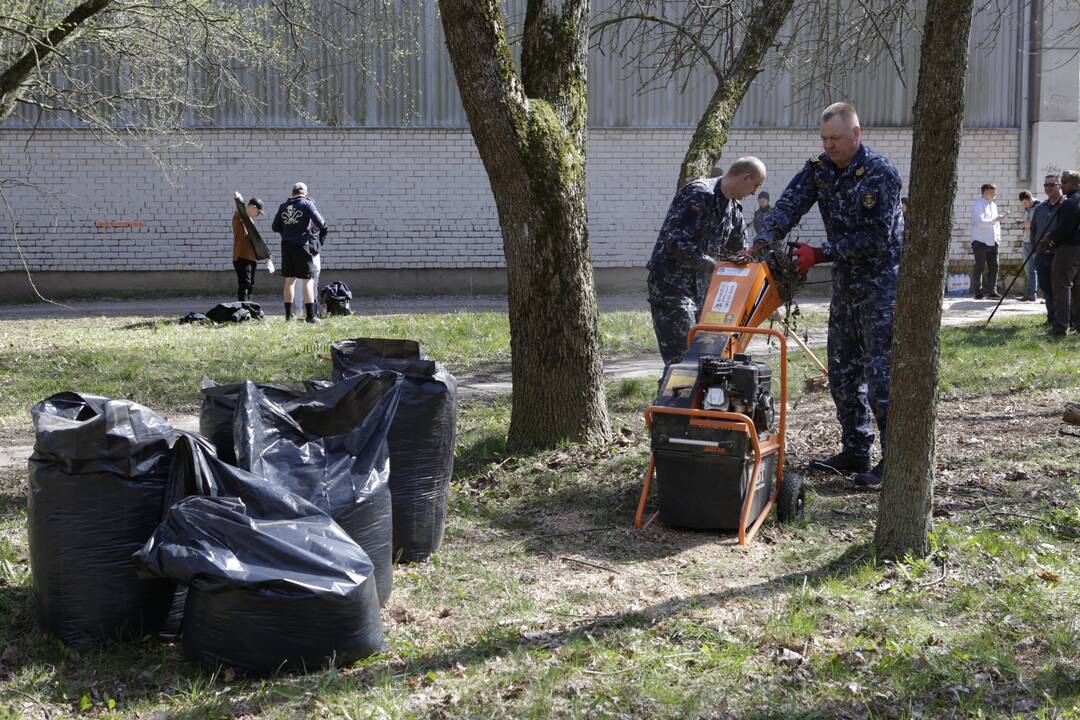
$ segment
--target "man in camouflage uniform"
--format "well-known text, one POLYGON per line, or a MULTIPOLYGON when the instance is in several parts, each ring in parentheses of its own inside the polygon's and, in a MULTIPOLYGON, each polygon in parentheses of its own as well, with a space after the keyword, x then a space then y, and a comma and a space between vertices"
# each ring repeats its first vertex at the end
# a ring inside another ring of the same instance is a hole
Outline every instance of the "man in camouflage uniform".
POLYGON ((659 348, 666 365, 679 362, 686 352, 688 331, 696 322, 707 292, 712 271, 717 258, 743 256, 747 247, 745 226, 739 199, 755 193, 767 175, 764 164, 756 158, 747 157, 738 159, 722 176, 694 180, 678 191, 669 210, 648 264, 648 296, 659 348))
POLYGON ((810 158, 800 173, 794 177, 767 218, 757 242, 766 241, 775 247, 817 202, 825 226, 826 240, 821 247, 792 242, 791 253, 803 274, 818 262, 833 262, 828 342, 829 383, 842 431, 842 452, 830 458, 812 460, 809 467, 843 473, 856 472, 855 485, 878 488, 882 478, 882 462, 870 469, 870 453, 874 438, 873 417, 884 441, 889 397, 892 333, 898 269, 904 225, 900 207, 902 180, 889 160, 861 144, 861 128, 853 105, 838 102, 822 112, 821 133, 825 153, 810 158))

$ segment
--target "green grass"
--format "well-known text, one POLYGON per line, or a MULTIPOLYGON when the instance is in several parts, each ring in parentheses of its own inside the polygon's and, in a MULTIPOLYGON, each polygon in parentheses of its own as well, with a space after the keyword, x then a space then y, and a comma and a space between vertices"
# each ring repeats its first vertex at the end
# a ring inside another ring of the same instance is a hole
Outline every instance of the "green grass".
POLYGON ((1045 333, 1041 318, 1027 317, 1005 320, 986 327, 982 323, 943 329, 941 336, 941 392, 947 394, 981 389, 1016 391, 1051 388, 1075 388, 1080 386, 1080 337, 1073 335, 1063 339, 1051 339, 1045 333))
MULTIPOLYGON (((333 318, 318 326, 272 320, 234 325, 179 325, 172 321, 123 318, 5 321, 0 346, 0 428, 28 428, 28 407, 56 391, 71 390, 134 400, 163 413, 194 411, 198 407, 200 380, 204 374, 217 381, 288 381, 329 377, 330 363, 326 358, 331 340, 363 336, 415 338, 429 355, 440 360, 458 377, 510 369, 509 329, 505 313, 462 313, 333 318)), ((611 359, 655 352, 655 341, 648 313, 624 311, 601 314, 600 323, 604 355, 611 359)))
MULTIPOLYGON (((1080 513, 1077 509, 1080 443, 1056 433, 1056 420, 1042 416, 1024 420, 1025 447, 975 451, 942 437, 937 460, 952 473, 939 483, 937 505, 949 513, 936 521, 930 558, 879 564, 870 551, 877 496, 849 491, 820 480, 810 486, 807 521, 780 527, 770 518, 753 546, 738 550, 724 534, 629 529, 648 455, 641 413, 656 391, 653 379, 627 379, 607 386, 614 436, 606 447, 572 446, 515 457, 504 448, 511 403, 506 396, 462 405, 448 525, 444 546, 430 563, 396 569, 394 594, 385 613, 386 652, 346 668, 258 680, 203 672, 183 659, 179 645, 156 639, 89 652, 76 652, 41 634, 34 621, 25 522, 25 469, 0 467, 0 719, 50 716, 338 718, 588 718, 1080 717, 1080 576, 1080 513), (1022 468, 1027 480, 999 479, 1022 468), (783 663, 785 649, 803 660, 783 663)), ((266 371, 259 379, 288 379, 326 371, 317 348, 297 353, 297 345, 365 334, 410 334, 454 367, 481 369, 503 361, 505 331, 492 316, 376 318, 361 326, 290 327, 283 343, 280 323, 193 331, 170 326, 126 330, 103 319, 84 332, 62 323, 45 332, 22 328, 16 341, 37 359, 20 365, 27 385, 7 385, 4 394, 43 395, 56 366, 48 348, 76 358, 83 352, 147 373, 144 392, 151 404, 165 397, 182 406, 191 390, 165 386, 194 382, 206 366, 229 378, 266 371), (155 354, 181 347, 180 369, 155 354), (242 358, 248 347, 262 347, 265 357, 242 358)), ((985 332, 956 328, 942 333, 942 382, 975 413, 956 422, 985 426, 999 397, 1022 394, 1034 408, 1052 401, 1056 390, 1077 388, 1077 372, 1054 384, 1033 375, 1036 366, 1076 368, 1076 340, 1052 344, 1038 336, 1034 321, 1017 320, 985 332)), ((651 327, 643 315, 604 320, 608 354, 652 352, 651 327)), ((821 394, 802 398, 793 430, 833 424, 831 406, 821 394)), ((133 377, 112 382, 106 369, 89 364, 81 376, 114 388, 140 387, 133 377)), ((14 363, 15 348, 4 350, 3 363, 14 363)))
MULTIPOLYGON (((276 320, 232 325, 181 325, 166 319, 110 318, 3 321, 0 342, 0 430, 29 430, 29 406, 54 393, 69 390, 134 400, 164 414, 198 411, 200 381, 203 375, 220 382, 250 379, 260 382, 286 382, 330 376, 329 344, 332 340, 355 337, 406 337, 418 340, 423 350, 459 377, 510 372, 509 327, 505 313, 484 313, 394 315, 367 317, 330 318, 318 327, 276 320)), ((650 314, 642 311, 615 311, 600 314, 601 347, 606 360, 657 354, 650 314)), ((810 313, 800 318, 801 327, 822 327, 827 319, 823 313, 810 313)), ((794 355, 793 369, 801 366, 798 353, 794 355)))

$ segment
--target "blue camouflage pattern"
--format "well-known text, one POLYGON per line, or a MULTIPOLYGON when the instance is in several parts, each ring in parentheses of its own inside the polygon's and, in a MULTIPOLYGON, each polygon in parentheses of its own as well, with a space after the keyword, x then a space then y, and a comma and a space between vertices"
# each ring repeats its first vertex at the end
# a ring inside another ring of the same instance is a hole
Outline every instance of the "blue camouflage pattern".
POLYGON ((717 259, 740 256, 748 249, 747 235, 740 201, 727 199, 720 190, 721 177, 694 180, 677 192, 666 217, 648 263, 648 296, 660 352, 666 364, 680 362, 687 348, 687 334, 696 320, 708 290, 711 274, 717 259))
POLYGON ((904 228, 900 204, 902 181, 898 172, 888 159, 862 144, 848 167, 840 169, 824 154, 811 157, 790 183, 765 219, 757 241, 765 241, 776 248, 816 202, 826 229, 826 240, 821 247, 826 262, 833 262, 828 344, 829 383, 842 433, 843 450, 856 456, 869 456, 874 439, 874 419, 884 439, 888 411, 893 322, 896 300, 896 286, 904 228))

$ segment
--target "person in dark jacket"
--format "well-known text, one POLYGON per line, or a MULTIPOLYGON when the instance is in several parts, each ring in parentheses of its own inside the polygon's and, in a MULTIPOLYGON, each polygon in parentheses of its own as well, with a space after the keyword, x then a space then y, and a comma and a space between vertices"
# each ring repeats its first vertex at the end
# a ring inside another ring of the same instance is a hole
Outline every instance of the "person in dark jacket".
POLYGON ((771 210, 770 199, 770 194, 766 191, 760 191, 757 197, 758 208, 755 211, 752 218, 752 222, 755 238, 762 231, 764 219, 771 210))
POLYGON ((1056 224, 1047 235, 1049 247, 1055 252, 1051 271, 1054 308, 1054 317, 1050 335, 1063 338, 1069 331, 1080 334, 1080 171, 1066 171, 1061 174, 1062 191, 1065 196, 1058 211, 1056 224))
POLYGON ((1043 294, 1047 316, 1046 323, 1048 328, 1052 327, 1054 315, 1053 288, 1051 275, 1054 253, 1045 240, 1056 223, 1058 211, 1064 198, 1061 189, 1060 176, 1055 174, 1045 175, 1043 187, 1048 199, 1035 208, 1030 225, 1030 245, 1036 252, 1031 261, 1035 269, 1039 289, 1043 294))
POLYGON ((686 352, 688 331, 696 323, 707 292, 717 259, 744 256, 748 246, 740 200, 756 191, 766 176, 766 168, 758 158, 746 157, 738 159, 723 175, 691 181, 676 193, 663 224, 648 263, 648 298, 659 349, 666 365, 680 362, 686 352))
POLYGON ((286 320, 291 320, 295 279, 303 280, 303 296, 307 323, 318 324, 320 320, 315 316, 314 293, 315 259, 327 234, 327 223, 312 201, 307 198, 308 191, 305 183, 299 181, 293 185, 291 197, 281 204, 273 220, 272 229, 282 236, 282 273, 284 281, 283 298, 286 320))
POLYGON ((841 429, 842 452, 830 457, 811 460, 810 467, 840 473, 857 473, 853 481, 859 486, 879 487, 882 481, 882 463, 870 468, 875 419, 883 440, 885 435, 891 373, 891 350, 897 279, 904 226, 900 205, 902 182, 896 167, 884 156, 862 144, 859 120, 853 105, 841 102, 829 106, 822 113, 820 127, 824 153, 811 156, 764 220, 757 244, 767 243, 776 247, 816 203, 826 227, 826 240, 819 248, 805 243, 791 243, 791 255, 804 275, 815 263, 832 263, 832 286, 827 347, 829 383, 841 429))

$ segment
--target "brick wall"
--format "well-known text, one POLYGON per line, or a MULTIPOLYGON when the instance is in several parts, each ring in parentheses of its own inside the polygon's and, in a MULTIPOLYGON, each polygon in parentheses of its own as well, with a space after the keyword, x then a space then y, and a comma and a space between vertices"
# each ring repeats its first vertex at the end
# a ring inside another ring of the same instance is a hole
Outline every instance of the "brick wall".
MULTIPOLYGON (((230 270, 232 191, 262 197, 269 213, 257 222, 270 240, 269 216, 297 179, 305 181, 332 228, 325 261, 336 268, 489 268, 502 266, 501 240, 489 186, 468 130, 315 130, 293 131, 213 130, 192 133, 193 142, 163 153, 167 173, 142 149, 104 145, 75 131, 0 131, 2 176, 35 185, 38 189, 10 185, 3 191, 17 218, 17 235, 31 268, 37 271, 230 270)), ((672 194, 690 130, 594 129, 590 132, 589 167, 590 232, 594 261, 598 267, 639 267, 645 263, 672 194)), ((1003 207, 1015 212, 1017 139, 1016 130, 968 130, 962 147, 952 257, 957 265, 968 259, 967 214, 982 182, 997 182, 1003 207)), ((766 188, 775 196, 820 144, 814 131, 741 130, 731 133, 724 162, 744 154, 758 154, 770 168, 766 188)), ((911 129, 866 130, 865 142, 890 157, 907 180, 910 163, 911 129)), ((4 206, 0 202, 0 272, 22 269, 4 206)), ((815 209, 799 229, 802 240, 818 241, 824 233, 815 209)), ((1005 257, 1016 257, 1019 232, 1006 232, 1005 257)))

